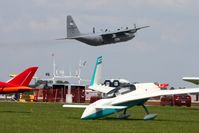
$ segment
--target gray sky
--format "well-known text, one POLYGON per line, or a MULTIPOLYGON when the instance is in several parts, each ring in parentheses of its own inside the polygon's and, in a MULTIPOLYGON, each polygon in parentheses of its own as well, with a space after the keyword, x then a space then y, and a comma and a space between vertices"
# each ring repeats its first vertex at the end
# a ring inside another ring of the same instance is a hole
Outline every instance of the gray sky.
POLYGON ((175 87, 184 86, 194 86, 181 80, 183 76, 199 76, 199 61, 197 60, 199 48, 198 26, 199 22, 199 0, 107 0, 102 0, 98 1, 90 0, 25 0, 0 0, 0 80, 3 81, 9 79, 8 74, 13 73, 18 73, 27 67, 34 65, 40 66, 37 75, 42 78, 45 72, 52 72, 52 59, 51 54, 55 53, 57 68, 65 70, 65 74, 70 71, 75 72, 80 59, 88 61, 82 72, 82 78, 90 79, 95 62, 96 57, 103 55, 103 78, 124 78, 131 81, 148 82, 165 82, 175 87), (66 15, 72 15, 81 32, 92 33, 92 27, 96 27, 97 30, 108 28, 112 30, 124 26, 133 27, 133 24, 140 26, 150 25, 152 27, 138 31, 134 39, 127 42, 99 47, 92 47, 74 40, 58 41, 54 39, 65 37, 66 33, 65 25, 66 15))

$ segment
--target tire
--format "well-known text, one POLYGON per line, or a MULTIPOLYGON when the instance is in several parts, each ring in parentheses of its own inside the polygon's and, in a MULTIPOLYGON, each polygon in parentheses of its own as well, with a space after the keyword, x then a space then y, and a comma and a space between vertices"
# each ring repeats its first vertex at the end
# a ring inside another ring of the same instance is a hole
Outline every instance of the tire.
POLYGON ((112 82, 109 80, 105 80, 104 83, 105 86, 107 86, 111 87, 112 86, 112 82))
POLYGON ((114 80, 113 83, 113 87, 117 87, 120 86, 120 82, 118 80, 114 80))

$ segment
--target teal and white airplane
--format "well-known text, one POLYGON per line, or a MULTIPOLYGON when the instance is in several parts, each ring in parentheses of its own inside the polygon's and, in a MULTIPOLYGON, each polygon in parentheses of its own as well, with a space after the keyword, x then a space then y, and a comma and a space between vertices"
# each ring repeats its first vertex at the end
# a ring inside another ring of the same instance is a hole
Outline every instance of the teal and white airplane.
POLYGON ((121 85, 118 87, 111 87, 101 84, 100 79, 101 75, 102 61, 102 57, 98 57, 97 59, 92 78, 89 88, 93 90, 96 90, 105 93, 105 97, 89 105, 68 105, 70 104, 63 105, 63 107, 72 108, 86 108, 83 113, 81 117, 81 119, 85 120, 88 119, 96 119, 100 118, 105 117, 114 113, 120 112, 123 111, 123 113, 118 117, 121 118, 127 118, 130 116, 126 113, 129 108, 136 106, 142 106, 147 114, 144 116, 144 120, 150 120, 154 119, 157 115, 155 114, 150 114, 145 105, 144 104, 149 98, 158 96, 167 95, 181 94, 190 93, 197 93, 199 92, 199 88, 175 89, 177 90, 161 90, 160 86, 156 83, 145 83, 127 84, 121 85))

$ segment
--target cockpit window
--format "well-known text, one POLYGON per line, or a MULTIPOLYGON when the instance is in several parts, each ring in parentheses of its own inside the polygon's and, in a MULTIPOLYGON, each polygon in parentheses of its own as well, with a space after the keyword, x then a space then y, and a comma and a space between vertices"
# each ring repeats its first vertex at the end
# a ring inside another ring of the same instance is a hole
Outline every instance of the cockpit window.
POLYGON ((116 96, 125 94, 130 92, 136 90, 136 89, 135 85, 131 84, 127 84, 117 87, 109 92, 105 95, 105 98, 111 98, 116 97, 116 96))

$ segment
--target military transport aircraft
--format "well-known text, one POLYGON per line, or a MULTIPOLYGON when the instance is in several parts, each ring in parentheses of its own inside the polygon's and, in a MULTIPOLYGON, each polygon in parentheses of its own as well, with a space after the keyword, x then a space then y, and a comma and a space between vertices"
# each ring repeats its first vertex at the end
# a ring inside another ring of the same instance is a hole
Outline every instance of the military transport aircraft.
POLYGON ((0 94, 15 93, 21 93, 23 92, 32 90, 32 88, 28 87, 29 84, 38 68, 39 67, 30 67, 28 68, 19 74, 15 76, 6 82, 1 82, 0 80, 0 94))
POLYGON ((117 31, 111 32, 107 30, 109 29, 105 29, 105 31, 101 33, 95 33, 95 28, 93 28, 93 34, 88 34, 80 33, 80 32, 72 17, 71 16, 67 16, 67 37, 65 38, 61 38, 56 40, 74 39, 92 46, 97 46, 106 45, 108 44, 122 42, 130 40, 134 38, 135 36, 135 34, 138 30, 149 27, 149 26, 139 27, 137 28, 135 24, 133 29, 130 29, 127 27, 123 29, 117 29, 117 31))
POLYGON ((73 105, 67 104, 62 106, 64 107, 75 108, 86 108, 83 113, 81 117, 81 119, 95 119, 104 117, 112 114, 118 112, 123 111, 123 114, 120 115, 119 118, 127 118, 130 116, 126 113, 129 108, 136 106, 142 106, 144 109, 146 113, 144 120, 149 120, 153 119, 158 115, 154 114, 150 114, 145 105, 144 104, 149 98, 158 96, 167 95, 181 94, 190 93, 194 93, 199 92, 199 88, 193 88, 170 90, 161 90, 160 86, 156 83, 144 83, 126 84, 122 86, 116 87, 111 87, 104 85, 101 84, 100 80, 102 60, 102 57, 98 57, 96 63, 90 86, 89 87, 90 89, 99 91, 103 93, 105 93, 105 97, 89 105, 73 105))

